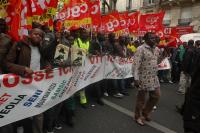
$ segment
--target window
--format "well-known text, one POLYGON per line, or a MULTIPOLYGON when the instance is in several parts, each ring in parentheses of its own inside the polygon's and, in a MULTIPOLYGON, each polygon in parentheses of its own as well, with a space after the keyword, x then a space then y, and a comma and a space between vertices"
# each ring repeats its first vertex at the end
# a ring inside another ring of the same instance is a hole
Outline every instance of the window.
MULTIPOLYGON (((127 3, 126 2, 128 1, 124 2, 126 0, 118 0, 116 4, 116 9, 120 12, 126 11, 127 9, 127 3)), ((113 5, 114 7, 114 4, 113 5)))
POLYGON ((155 2, 155 0, 149 0, 149 4, 154 4, 155 2))
POLYGON ((192 11, 191 7, 185 7, 187 8, 182 8, 181 11, 181 18, 179 20, 179 25, 184 26, 186 26, 190 24, 192 20, 192 11))
POLYGON ((163 25, 168 26, 171 24, 171 14, 170 10, 166 10, 165 13, 164 20, 163 21, 163 25))
POLYGON ((182 8, 181 11, 181 19, 187 19, 185 18, 189 19, 187 18, 192 18, 192 8, 190 7, 185 7, 187 8, 182 8))
POLYGON ((126 9, 128 10, 132 9, 132 0, 126 0, 126 9))

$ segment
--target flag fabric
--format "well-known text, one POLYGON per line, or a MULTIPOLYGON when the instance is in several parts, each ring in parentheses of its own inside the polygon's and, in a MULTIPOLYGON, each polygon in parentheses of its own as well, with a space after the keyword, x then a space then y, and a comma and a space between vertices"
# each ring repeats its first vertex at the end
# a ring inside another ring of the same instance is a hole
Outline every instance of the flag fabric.
POLYGON ((8 4, 7 11, 8 15, 6 19, 8 27, 9 27, 8 31, 8 35, 9 33, 13 39, 17 41, 23 37, 28 35, 28 30, 32 28, 32 20, 31 15, 32 17, 31 7, 29 1, 21 0, 11 0, 9 6, 8 4))
POLYGON ((139 24, 138 19, 139 21, 139 12, 134 12, 136 13, 132 13, 128 15, 128 19, 127 22, 129 30, 129 32, 133 33, 138 32, 139 24))
POLYGON ((88 12, 90 12, 90 16, 92 20, 92 30, 93 32, 97 32, 99 27, 100 27, 101 23, 101 18, 100 5, 100 1, 99 0, 96 0, 92 1, 88 1, 87 3, 90 11, 88 12))
POLYGON ((149 14, 141 15, 140 18, 140 23, 139 27, 141 31, 154 31, 163 29, 163 24, 162 24, 164 16, 165 13, 163 12, 159 12, 161 13, 149 14))
POLYGON ((140 15, 139 28, 139 36, 143 36, 146 32, 151 32, 155 33, 161 38, 165 37, 164 36, 164 29, 163 24, 162 24, 165 12, 162 12, 158 13, 150 14, 140 15))
POLYGON ((103 31, 108 33, 111 32, 116 32, 122 30, 122 28, 119 21, 120 17, 119 18, 119 13, 115 11, 116 12, 113 12, 107 15, 103 16, 102 17, 101 31, 102 29, 103 31))

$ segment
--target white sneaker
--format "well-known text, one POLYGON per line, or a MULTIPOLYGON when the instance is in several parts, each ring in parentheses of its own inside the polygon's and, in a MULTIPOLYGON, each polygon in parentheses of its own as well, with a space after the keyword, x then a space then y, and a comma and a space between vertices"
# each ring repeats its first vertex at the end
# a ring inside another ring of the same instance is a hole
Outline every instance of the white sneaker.
POLYGON ((155 106, 154 105, 153 110, 156 110, 157 108, 157 106, 155 106))
POLYGON ((61 130, 62 128, 62 126, 60 125, 56 125, 54 128, 58 130, 61 130))
POLYGON ((170 80, 169 83, 172 84, 174 83, 170 80))
POLYGON ((22 127, 18 127, 17 129, 17 133, 24 133, 24 128, 22 127))
POLYGON ((163 81, 161 78, 160 83, 164 83, 164 79, 163 81))
POLYGON ((108 97, 109 96, 107 92, 104 92, 104 96, 108 97))
POLYGON ((113 96, 117 98, 121 98, 125 96, 124 95, 120 93, 115 94, 113 96))
POLYGON ((178 90, 177 93, 183 95, 185 94, 185 92, 181 90, 178 90))

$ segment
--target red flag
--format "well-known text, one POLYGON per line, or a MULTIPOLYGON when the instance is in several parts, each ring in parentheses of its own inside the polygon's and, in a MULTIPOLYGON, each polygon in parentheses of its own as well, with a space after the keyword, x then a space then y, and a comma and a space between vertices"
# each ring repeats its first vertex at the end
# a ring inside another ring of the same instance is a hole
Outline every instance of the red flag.
POLYGON ((47 8, 47 4, 45 0, 30 0, 32 11, 32 15, 39 15, 43 14, 46 10, 47 8))
POLYGON ((122 26, 121 28, 119 20, 120 18, 119 19, 119 14, 118 12, 114 12, 107 15, 103 16, 102 17, 102 25, 101 23, 102 30, 104 30, 106 32, 114 32, 122 30, 122 26))
POLYGON ((165 27, 164 30, 164 34, 167 38, 169 36, 173 36, 179 38, 180 38, 181 35, 188 34, 193 32, 193 27, 191 26, 179 26, 175 27, 165 27))
POLYGON ((128 35, 129 34, 128 21, 128 12, 123 13, 119 14, 119 21, 121 29, 122 30, 117 31, 116 34, 117 36, 124 35, 128 35))
POLYGON ((162 40, 164 36, 164 28, 162 23, 163 21, 164 15, 165 13, 163 12, 159 12, 161 13, 149 14, 141 15, 140 18, 139 33, 138 32, 139 36, 143 36, 146 32, 152 32, 157 34, 155 35, 158 35, 161 39, 162 40))
POLYGON ((160 12, 160 13, 153 14, 149 14, 141 15, 140 18, 140 26, 139 24, 140 31, 154 31, 163 30, 163 26, 162 24, 165 12, 164 14, 164 12, 160 12))
POLYGON ((127 19, 128 23, 128 26, 129 30, 131 33, 136 32, 138 31, 139 25, 138 20, 139 16, 139 12, 137 12, 135 13, 129 14, 128 17, 128 21, 127 19))
POLYGON ((121 28, 124 29, 128 28, 128 12, 123 13, 119 14, 119 20, 121 28))
POLYGON ((29 0, 31 4, 32 12, 33 15, 39 15, 39 16, 44 13, 48 12, 48 14, 52 14, 54 15, 56 14, 56 10, 58 2, 58 0, 29 0))
POLYGON ((90 8, 87 2, 85 1, 87 0, 73 0, 72 2, 72 0, 66 5, 66 9, 64 9, 60 12, 59 13, 57 19, 59 19, 63 21, 65 21, 64 24, 67 29, 69 29, 74 26, 77 27, 81 27, 90 25, 92 22, 90 15, 90 8))
POLYGON ((12 0, 10 3, 10 4, 7 9, 8 15, 7 19, 7 23, 9 27, 9 28, 8 32, 15 41, 16 39, 16 41, 20 39, 24 36, 28 35, 28 30, 32 28, 31 26, 32 24, 31 13, 31 9, 29 1, 23 2, 20 0, 12 0))
POLYGON ((51 0, 46 2, 47 4, 46 3, 47 7, 52 7, 57 8, 58 2, 58 0, 51 0))
POLYGON ((89 7, 90 16, 92 20, 92 25, 94 33, 95 31, 96 33, 98 29, 101 24, 101 18, 100 5, 100 1, 98 0, 94 0, 96 1, 88 1, 87 3, 90 8, 89 7))
POLYGON ((51 0, 46 2, 47 10, 47 14, 56 15, 57 8, 58 2, 58 0, 51 0))

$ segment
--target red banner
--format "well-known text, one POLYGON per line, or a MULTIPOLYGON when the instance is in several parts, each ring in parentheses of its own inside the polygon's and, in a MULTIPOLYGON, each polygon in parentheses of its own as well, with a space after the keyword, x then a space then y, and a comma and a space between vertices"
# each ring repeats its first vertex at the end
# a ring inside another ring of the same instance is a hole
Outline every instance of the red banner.
POLYGON ((65 4, 65 9, 64 9, 60 12, 59 13, 57 17, 57 19, 59 19, 63 21, 65 21, 64 24, 65 28, 69 29, 75 26, 76 27, 81 27, 86 25, 90 25, 92 22, 90 12, 92 9, 95 10, 97 9, 95 8, 90 9, 92 8, 90 8, 88 3, 90 3, 83 0, 73 0, 73 1, 71 0, 66 6, 65 4))
POLYGON ((119 14, 118 12, 114 12, 107 15, 103 16, 102 17, 102 25, 103 31, 108 32, 116 32, 122 30, 122 26, 121 28, 120 23, 119 18, 120 20, 119 14))
POLYGON ((126 13, 120 13, 119 16, 119 20, 121 28, 125 29, 128 28, 128 22, 127 24, 128 20, 127 22, 128 18, 128 12, 124 12, 126 13))
POLYGON ((46 2, 45 1, 35 0, 30 0, 31 4, 32 11, 32 15, 39 15, 43 14, 47 7, 46 6, 46 2))
POLYGON ((7 20, 7 24, 9 28, 8 32, 14 40, 18 40, 23 37, 23 36, 28 35, 28 30, 32 28, 32 22, 31 15, 32 17, 31 8, 31 3, 30 5, 29 1, 23 2, 20 1, 22 0, 12 0, 8 6, 7 11, 8 15, 6 19, 7 20))
POLYGON ((128 21, 129 32, 134 33, 134 32, 138 32, 139 24, 138 22, 139 18, 139 12, 134 13, 130 14, 129 13, 128 18, 127 22, 128 21))
POLYGON ((47 12, 50 14, 51 14, 55 15, 58 2, 58 0, 29 0, 31 4, 32 11, 32 15, 40 15, 47 12))
POLYGON ((90 10, 90 14, 92 21, 92 27, 94 32, 97 32, 99 27, 100 27, 101 23, 101 18, 100 5, 100 1, 99 0, 95 0, 97 1, 88 2, 88 7, 91 7, 89 8, 90 10))
POLYGON ((20 21, 21 19, 21 0, 12 0, 10 4, 8 5, 7 10, 8 16, 6 17, 8 28, 9 26, 8 30, 8 34, 15 40, 19 40, 20 39, 19 36, 20 21))
POLYGON ((129 34, 128 21, 128 12, 123 13, 119 14, 119 20, 120 26, 122 30, 118 31, 116 31, 117 36, 122 35, 128 35, 129 34))
POLYGON ((157 31, 163 29, 163 24, 162 24, 164 16, 164 12, 160 12, 162 13, 153 14, 149 14, 141 15, 140 18, 140 30, 143 31, 157 31))
POLYGON ((161 39, 164 37, 164 28, 162 22, 163 22, 164 14, 165 14, 164 12, 160 12, 160 13, 153 14, 149 14, 141 15, 140 18, 139 32, 139 36, 143 36, 146 32, 153 32, 157 34, 161 39))
POLYGON ((6 18, 7 24, 9 26, 9 30, 8 33, 12 36, 14 40, 18 40, 23 37, 23 36, 28 35, 28 30, 32 28, 32 21, 34 21, 33 15, 38 15, 39 18, 41 21, 46 20, 45 22, 49 22, 49 21, 56 10, 58 0, 28 0, 24 1, 20 0, 10 0, 6 12, 7 10, 7 14, 8 14, 6 18), (49 15, 46 15, 47 14, 49 15))
POLYGON ((181 35, 188 34, 193 32, 193 27, 191 26, 180 26, 176 27, 165 27, 164 30, 164 34, 167 38, 169 36, 173 36, 179 38, 180 38, 181 35))

